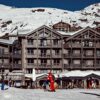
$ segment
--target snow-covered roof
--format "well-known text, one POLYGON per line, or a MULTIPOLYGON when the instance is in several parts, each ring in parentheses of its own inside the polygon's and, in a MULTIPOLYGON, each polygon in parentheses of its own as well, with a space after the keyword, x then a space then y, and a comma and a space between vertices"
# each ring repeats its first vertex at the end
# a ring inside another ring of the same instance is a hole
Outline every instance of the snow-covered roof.
POLYGON ((0 43, 11 44, 13 44, 13 41, 12 40, 0 39, 0 43))
POLYGON ((73 35, 85 29, 84 27, 83 29, 77 30, 79 31, 69 32, 57 31, 58 32, 62 34, 63 35, 73 35))
POLYGON ((75 70, 77 71, 72 71, 62 72, 60 75, 59 73, 60 77, 83 77, 93 74, 100 76, 100 71, 96 71, 90 70, 85 71, 75 70))

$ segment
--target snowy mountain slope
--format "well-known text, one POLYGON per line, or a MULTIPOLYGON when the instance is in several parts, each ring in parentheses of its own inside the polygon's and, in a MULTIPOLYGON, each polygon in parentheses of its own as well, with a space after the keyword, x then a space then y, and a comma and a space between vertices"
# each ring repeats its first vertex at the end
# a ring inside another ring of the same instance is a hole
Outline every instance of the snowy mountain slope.
POLYGON ((16 34, 18 30, 19 34, 23 34, 31 31, 37 28, 42 25, 46 25, 49 26, 54 24, 62 20, 63 21, 68 23, 72 25, 72 26, 74 25, 84 27, 90 26, 91 27, 95 27, 94 21, 100 22, 100 3, 96 4, 91 5, 84 9, 80 11, 71 12, 73 11, 62 10, 54 8, 18 8, 10 7, 2 5, 0 5, 0 36, 4 35, 5 33, 16 34))

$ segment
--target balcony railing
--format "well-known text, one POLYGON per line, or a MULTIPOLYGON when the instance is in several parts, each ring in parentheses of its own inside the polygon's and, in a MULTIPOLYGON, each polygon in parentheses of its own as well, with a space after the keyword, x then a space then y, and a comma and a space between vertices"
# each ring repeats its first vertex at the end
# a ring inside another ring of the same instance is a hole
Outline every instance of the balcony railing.
POLYGON ((39 57, 42 58, 50 58, 50 54, 48 53, 44 54, 40 54, 39 57))
POLYGON ((61 58, 61 53, 58 54, 52 53, 52 57, 55 58, 61 58))
POLYGON ((37 66, 37 64, 31 63, 27 63, 26 66, 27 64, 27 68, 36 68, 37 66))
POLYGON ((72 57, 78 58, 76 57, 81 57, 81 54, 72 54, 72 57))
POLYGON ((10 54, 7 52, 3 52, 5 53, 0 53, 0 57, 10 57, 10 54))
POLYGON ((55 62, 53 65, 52 63, 52 68, 62 68, 62 64, 57 63, 57 65, 55 62))
POLYGON ((39 64, 38 68, 51 68, 51 65, 49 64, 43 63, 45 64, 39 64))
POLYGON ((16 58, 21 58, 21 53, 11 53, 11 55, 10 53, 11 57, 16 58))
POLYGON ((94 68, 94 65, 90 65, 84 64, 83 63, 82 68, 92 68, 90 69, 94 68))
POLYGON ((13 69, 21 69, 22 67, 22 65, 21 64, 17 64, 13 63, 13 65, 11 62, 12 68, 13 69))
POLYGON ((12 66, 8 63, 0 63, 0 68, 10 68, 12 66))
POLYGON ((52 44, 52 47, 55 48, 61 48, 62 47, 61 44, 52 44))
POLYGON ((69 54, 63 54, 63 57, 66 58, 70 58, 72 56, 69 54))
POLYGON ((70 65, 68 64, 64 64, 64 68, 67 69, 65 68, 70 68, 70 65))

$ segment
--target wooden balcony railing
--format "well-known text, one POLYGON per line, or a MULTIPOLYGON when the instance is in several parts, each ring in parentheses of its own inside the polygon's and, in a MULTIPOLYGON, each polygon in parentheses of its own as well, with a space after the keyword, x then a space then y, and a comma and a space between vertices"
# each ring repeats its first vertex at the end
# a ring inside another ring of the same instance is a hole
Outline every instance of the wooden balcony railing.
POLYGON ((21 58, 21 53, 11 53, 11 55, 10 53, 11 57, 16 58, 21 58))
POLYGON ((0 68, 10 68, 12 66, 8 63, 0 63, 0 68))
POLYGON ((22 65, 21 64, 17 64, 13 63, 13 65, 11 62, 12 68, 13 69, 22 69, 22 65))
POLYGON ((9 52, 3 52, 5 53, 0 53, 0 57, 10 57, 10 56, 9 52))

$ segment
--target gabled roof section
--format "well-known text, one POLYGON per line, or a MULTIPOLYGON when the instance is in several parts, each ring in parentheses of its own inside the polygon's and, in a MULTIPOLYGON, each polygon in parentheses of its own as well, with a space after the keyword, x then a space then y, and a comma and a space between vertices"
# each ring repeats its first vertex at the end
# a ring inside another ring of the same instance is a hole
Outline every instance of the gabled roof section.
POLYGON ((93 29, 89 27, 87 27, 85 28, 80 30, 76 33, 69 37, 66 41, 67 41, 83 33, 86 31, 90 31, 89 30, 95 33, 100 36, 100 33, 99 33, 93 29))
POLYGON ((13 44, 13 41, 4 39, 0 39, 0 44, 10 45, 13 44))
POLYGON ((60 36, 64 36, 63 35, 56 31, 45 25, 44 25, 40 27, 31 32, 26 35, 27 36, 29 36, 35 33, 39 30, 43 29, 44 28, 50 30, 51 32, 56 34, 60 36))

